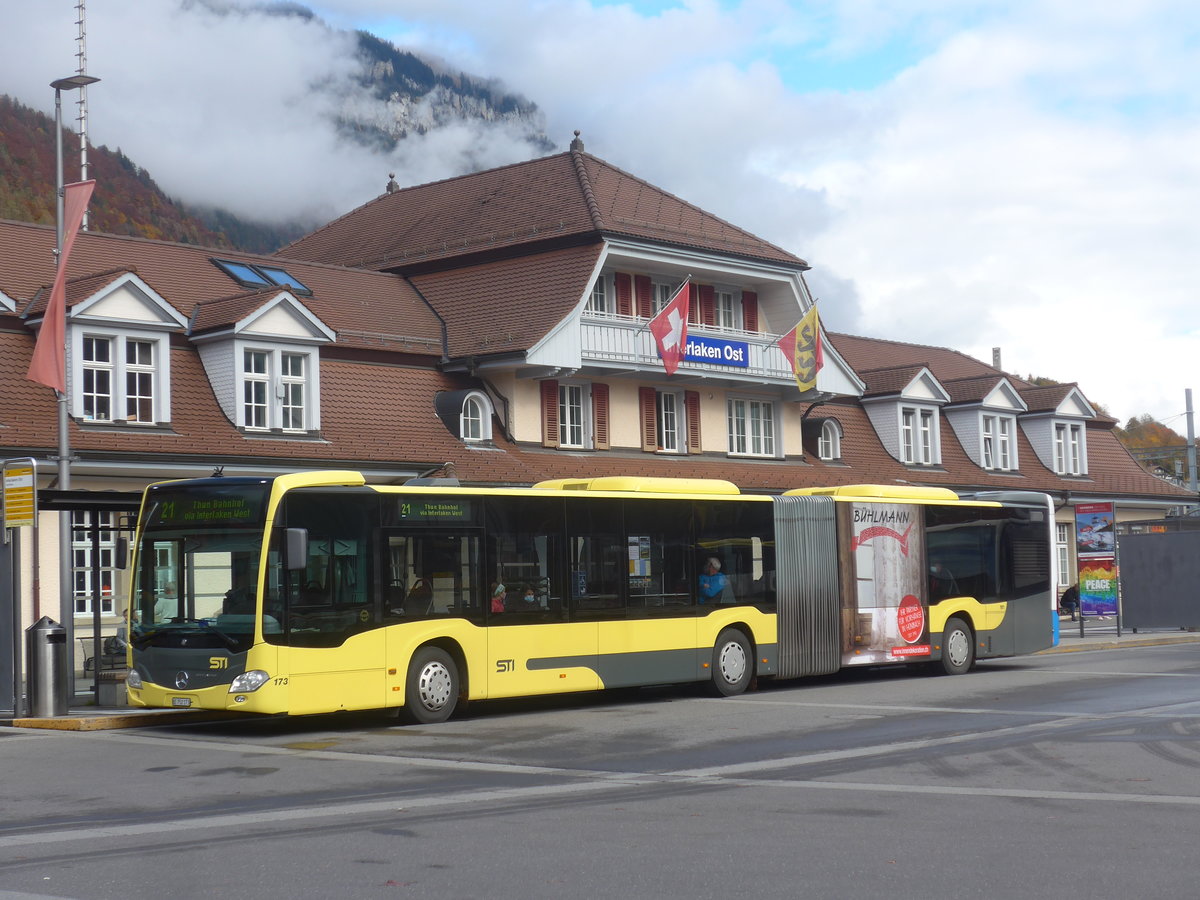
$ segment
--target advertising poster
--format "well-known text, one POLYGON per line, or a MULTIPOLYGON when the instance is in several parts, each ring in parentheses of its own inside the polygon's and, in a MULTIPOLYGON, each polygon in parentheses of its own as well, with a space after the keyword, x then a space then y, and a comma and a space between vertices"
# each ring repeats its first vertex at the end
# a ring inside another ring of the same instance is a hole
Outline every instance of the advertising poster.
POLYGON ((844 665, 871 665, 910 657, 917 658, 930 655, 926 609, 924 601, 923 534, 919 507, 903 504, 862 503, 851 505, 851 529, 856 603, 852 647, 843 657, 844 665))
POLYGON ((1080 611, 1083 616, 1115 616, 1117 612, 1117 575, 1114 557, 1095 557, 1079 560, 1079 589, 1080 611))
POLYGON ((1076 548, 1080 610, 1081 616, 1115 616, 1117 612, 1117 581, 1115 569, 1115 524, 1114 505, 1110 502, 1076 504, 1075 508, 1076 528, 1076 548))
POLYGON ((1106 503, 1089 503, 1079 504, 1075 506, 1076 526, 1076 550, 1079 558, 1091 556, 1113 556, 1115 551, 1114 511, 1112 502, 1106 503))

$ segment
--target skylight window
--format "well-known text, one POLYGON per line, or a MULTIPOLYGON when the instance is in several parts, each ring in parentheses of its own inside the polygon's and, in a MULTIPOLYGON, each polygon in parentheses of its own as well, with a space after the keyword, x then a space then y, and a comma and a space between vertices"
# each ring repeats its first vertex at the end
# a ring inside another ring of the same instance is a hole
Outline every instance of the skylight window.
POLYGON ((311 295, 312 291, 302 281, 288 273, 285 269, 275 266, 255 265, 243 262, 216 258, 210 258, 214 264, 240 285, 255 288, 277 286, 291 288, 296 294, 311 295))
POLYGON ((289 286, 295 289, 297 293, 306 294, 311 294, 311 290, 300 280, 283 269, 278 267, 260 265, 253 268, 279 286, 289 286))

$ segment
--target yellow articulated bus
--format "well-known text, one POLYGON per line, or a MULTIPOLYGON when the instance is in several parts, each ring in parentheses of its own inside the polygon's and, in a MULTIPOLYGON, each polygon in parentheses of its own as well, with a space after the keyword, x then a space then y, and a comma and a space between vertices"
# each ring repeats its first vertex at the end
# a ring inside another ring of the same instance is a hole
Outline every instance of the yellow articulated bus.
POLYGON ((1045 494, 1014 492, 962 495, 947 489, 873 486, 797 490, 776 497, 744 495, 730 482, 698 479, 624 478, 566 479, 523 488, 473 488, 441 483, 375 487, 354 471, 325 471, 266 478, 221 477, 161 483, 147 488, 139 521, 131 603, 128 691, 132 705, 291 714, 394 708, 412 723, 442 722, 467 700, 527 696, 638 685, 705 681, 720 695, 738 695, 760 678, 828 674, 846 666, 925 662, 952 674, 967 672, 977 659, 1033 652, 1053 643, 1052 508, 1045 494))

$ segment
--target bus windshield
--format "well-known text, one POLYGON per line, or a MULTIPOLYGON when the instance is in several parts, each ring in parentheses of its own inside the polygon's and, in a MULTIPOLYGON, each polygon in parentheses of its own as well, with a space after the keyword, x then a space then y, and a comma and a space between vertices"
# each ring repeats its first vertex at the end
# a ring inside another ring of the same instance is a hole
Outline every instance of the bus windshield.
MULTIPOLYGON (((224 648, 235 651, 246 651, 253 641, 259 568, 263 539, 263 519, 268 483, 230 479, 207 490, 177 491, 167 484, 151 491, 143 517, 147 524, 140 535, 131 624, 134 648, 178 646, 224 648)), ((264 629, 270 628, 270 622, 264 619, 264 629)))

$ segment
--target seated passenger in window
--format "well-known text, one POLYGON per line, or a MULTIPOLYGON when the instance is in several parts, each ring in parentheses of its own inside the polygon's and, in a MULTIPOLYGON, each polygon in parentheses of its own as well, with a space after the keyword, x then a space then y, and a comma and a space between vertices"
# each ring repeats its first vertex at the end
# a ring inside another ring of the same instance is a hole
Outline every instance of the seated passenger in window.
POLYGON ((699 579, 700 594, 698 602, 704 604, 733 603, 734 598, 726 576, 721 571, 721 561, 716 557, 709 557, 699 579))

